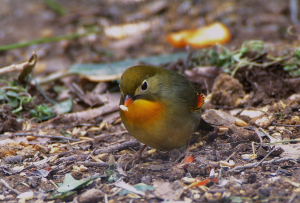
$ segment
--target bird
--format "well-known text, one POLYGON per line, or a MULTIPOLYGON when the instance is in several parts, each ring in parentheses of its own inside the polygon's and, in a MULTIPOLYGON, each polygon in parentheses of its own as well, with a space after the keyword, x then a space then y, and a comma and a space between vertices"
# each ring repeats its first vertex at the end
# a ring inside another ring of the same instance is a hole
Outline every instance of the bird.
POLYGON ((198 130, 201 122, 201 108, 204 103, 204 95, 198 91, 190 81, 178 72, 171 70, 159 67, 147 65, 137 65, 128 68, 124 71, 120 79, 119 85, 121 93, 120 104, 119 110, 121 119, 126 129, 136 139, 145 145, 139 150, 143 150, 148 146, 160 150, 168 151, 181 148, 187 143, 194 132, 198 130))

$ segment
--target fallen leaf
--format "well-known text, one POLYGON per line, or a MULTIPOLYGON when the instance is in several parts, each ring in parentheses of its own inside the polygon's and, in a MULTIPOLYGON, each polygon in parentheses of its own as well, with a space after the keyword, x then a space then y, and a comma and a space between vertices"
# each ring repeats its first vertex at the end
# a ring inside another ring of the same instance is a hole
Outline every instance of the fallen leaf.
POLYGON ((122 73, 129 67, 140 64, 143 62, 148 64, 157 65, 179 60, 180 59, 185 59, 189 55, 185 52, 176 53, 167 55, 153 56, 141 58, 133 59, 128 59, 116 62, 111 63, 89 64, 75 64, 71 66, 66 75, 71 74, 78 74, 85 78, 95 82, 103 82, 108 81, 115 80, 119 79, 122 73))
POLYGON ((79 180, 74 179, 70 173, 69 173, 65 175, 65 178, 63 183, 58 189, 57 187, 57 192, 68 192, 84 186, 92 182, 93 180, 98 178, 102 176, 99 174, 91 176, 90 177, 85 179, 79 180))
POLYGON ((155 181, 154 183, 153 181, 153 186, 154 186, 156 190, 155 190, 154 194, 158 197, 167 201, 179 200, 179 199, 182 194, 184 190, 180 183, 179 182, 169 183, 170 182, 155 181))
MULTIPOLYGON (((148 185, 147 185, 143 183, 140 183, 133 186, 137 191, 139 191, 146 192, 147 190, 150 191, 154 191, 155 189, 155 187, 148 185)), ((131 193, 131 191, 125 189, 119 193, 121 195, 125 195, 131 193)))
POLYGON ((178 164, 177 167, 186 168, 188 167, 188 165, 194 162, 195 158, 194 156, 189 156, 185 158, 182 163, 178 164))
POLYGON ((66 100, 61 102, 54 105, 53 108, 55 109, 56 113, 60 114, 69 113, 67 112, 71 111, 73 103, 72 99, 70 98, 66 100))
POLYGON ((218 43, 220 44, 224 44, 229 42, 231 38, 231 34, 229 30, 224 24, 218 22, 207 26, 196 29, 180 31, 180 32, 168 34, 166 38, 169 43, 173 46, 177 48, 183 48, 188 45, 189 45, 193 48, 201 48, 214 45, 218 43))
POLYGON ((216 178, 212 179, 206 179, 197 183, 197 186, 203 186, 207 184, 207 183, 211 181, 215 183, 218 183, 220 181, 216 178))

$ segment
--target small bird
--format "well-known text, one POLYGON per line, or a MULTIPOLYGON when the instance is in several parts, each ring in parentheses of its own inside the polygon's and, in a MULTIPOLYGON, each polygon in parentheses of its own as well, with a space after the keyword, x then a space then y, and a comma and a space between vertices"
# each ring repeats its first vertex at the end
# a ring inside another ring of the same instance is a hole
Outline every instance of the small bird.
POLYGON ((124 125, 130 134, 139 141, 145 144, 141 150, 145 149, 147 145, 153 148, 169 151, 176 148, 180 148, 184 146, 192 135, 199 127, 201 119, 201 108, 204 103, 204 96, 197 91, 193 85, 182 75, 174 71, 157 67, 145 65, 139 65, 128 68, 122 75, 120 81, 121 98, 120 101, 120 116, 124 125))

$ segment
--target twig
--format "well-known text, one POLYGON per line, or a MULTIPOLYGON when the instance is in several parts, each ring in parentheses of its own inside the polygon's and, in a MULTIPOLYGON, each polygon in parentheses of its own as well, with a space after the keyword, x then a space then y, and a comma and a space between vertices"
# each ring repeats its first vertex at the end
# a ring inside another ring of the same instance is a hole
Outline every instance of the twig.
POLYGON ((76 73, 72 73, 66 72, 61 73, 61 71, 59 72, 53 73, 50 75, 46 76, 42 78, 38 78, 36 79, 39 84, 42 85, 55 81, 60 79, 74 75, 76 75, 76 73))
MULTIPOLYGON (((36 135, 33 133, 16 133, 12 135, 17 136, 29 136, 29 135, 31 136, 43 138, 61 139, 63 139, 71 141, 81 141, 78 139, 70 138, 62 136, 46 135, 36 135)), ((0 134, 0 137, 6 135, 4 134, 0 134)))
MULTIPOLYGON (((107 194, 105 194, 104 199, 105 199, 105 203, 108 203, 108 198, 107 194)), ((122 189, 122 188, 121 187, 121 189, 122 189)))
POLYGON ((90 32, 80 33, 72 33, 68 35, 58 36, 51 37, 47 38, 42 38, 36 39, 29 41, 18 43, 6 45, 0 46, 0 51, 2 51, 19 48, 26 47, 32 45, 46 43, 55 42, 63 40, 67 40, 74 39, 80 37, 85 36, 92 33, 96 33, 98 31, 88 31, 90 32))
POLYGON ((45 91, 44 90, 40 85, 37 80, 33 77, 30 78, 35 82, 37 88, 46 100, 53 104, 53 105, 57 104, 57 102, 51 99, 47 96, 45 91))
POLYGON ((276 126, 280 126, 291 127, 300 127, 300 125, 290 125, 275 123, 273 121, 272 125, 276 126))
POLYGON ((287 143, 296 142, 300 142, 300 139, 294 139, 292 140, 284 140, 275 142, 267 143, 256 143, 254 144, 263 145, 272 145, 282 143, 287 143))
POLYGON ((60 119, 65 120, 77 120, 79 119, 83 121, 90 120, 104 115, 118 110, 119 108, 118 102, 117 104, 115 101, 115 104, 109 103, 110 104, 106 104, 100 107, 90 109, 85 111, 73 113, 63 114, 61 115, 60 119))
POLYGON ((108 197, 112 197, 116 195, 122 191, 123 189, 124 188, 120 188, 118 189, 112 194, 108 195, 108 197))
POLYGON ((237 153, 235 151, 224 161, 228 162, 230 159, 231 158, 237 153))
POLYGON ((43 0, 47 6, 51 9, 56 13, 60 15, 64 15, 68 12, 67 11, 60 3, 55 0, 43 0))
POLYGON ((125 149, 129 149, 127 148, 138 146, 139 144, 139 142, 135 140, 130 140, 132 141, 124 142, 125 143, 115 145, 100 149, 95 150, 94 153, 95 155, 105 153, 110 153, 115 151, 119 151, 125 149))
MULTIPOLYGON (((105 162, 93 162, 81 161, 77 161, 76 164, 81 165, 83 165, 89 167, 109 167, 109 164, 105 162)), ((125 164, 117 164, 117 167, 119 167, 123 169, 124 171, 125 169, 125 164)), ((130 165, 126 168, 128 169, 131 169, 134 165, 130 165)))
POLYGON ((253 168, 258 166, 258 164, 270 164, 279 163, 284 161, 295 160, 292 158, 284 158, 280 159, 275 159, 268 161, 256 163, 247 164, 243 166, 237 166, 234 168, 228 171, 231 172, 242 170, 253 168))
POLYGON ((33 52, 33 53, 28 61, 18 64, 14 64, 6 67, 1 68, 0 71, 0 75, 12 72, 18 72, 24 70, 26 68, 34 66, 32 67, 34 67, 37 61, 37 56, 35 52, 33 52))
POLYGON ((0 182, 6 187, 18 195, 20 194, 19 191, 16 190, 9 186, 9 184, 4 181, 6 180, 0 179, 0 182))
POLYGON ((293 158, 287 157, 285 158, 277 159, 269 160, 271 161, 266 161, 262 164, 268 164, 281 163, 279 162, 294 160, 293 158))
POLYGON ((79 161, 75 163, 81 165, 82 165, 90 167, 107 167, 109 166, 108 163, 102 162, 89 162, 83 161, 79 161))
POLYGON ((290 197, 288 203, 292 203, 296 197, 298 195, 294 192, 293 192, 290 197))
POLYGON ((57 184, 54 182, 52 182, 54 181, 50 179, 50 183, 51 183, 57 188, 58 188, 57 184))
POLYGON ((68 146, 72 146, 80 144, 89 142, 93 142, 93 140, 80 140, 82 141, 78 141, 71 143, 63 144, 57 147, 59 148, 63 148, 68 146))
POLYGON ((272 154, 275 150, 276 149, 278 149, 274 147, 274 149, 270 151, 257 165, 256 167, 260 165, 266 158, 270 156, 270 154, 272 154))
POLYGON ((82 155, 74 154, 76 155, 72 155, 68 157, 64 157, 57 159, 54 163, 54 164, 58 164, 64 162, 66 163, 75 162, 79 160, 83 160, 87 158, 88 156, 88 154, 80 154, 82 155))

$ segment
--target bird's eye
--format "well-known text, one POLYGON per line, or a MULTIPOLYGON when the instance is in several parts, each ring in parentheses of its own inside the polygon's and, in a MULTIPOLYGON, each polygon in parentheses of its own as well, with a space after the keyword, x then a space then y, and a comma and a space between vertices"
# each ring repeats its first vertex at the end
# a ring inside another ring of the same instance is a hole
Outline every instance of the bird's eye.
POLYGON ((148 84, 146 80, 144 80, 141 87, 142 90, 147 90, 148 86, 148 84))

